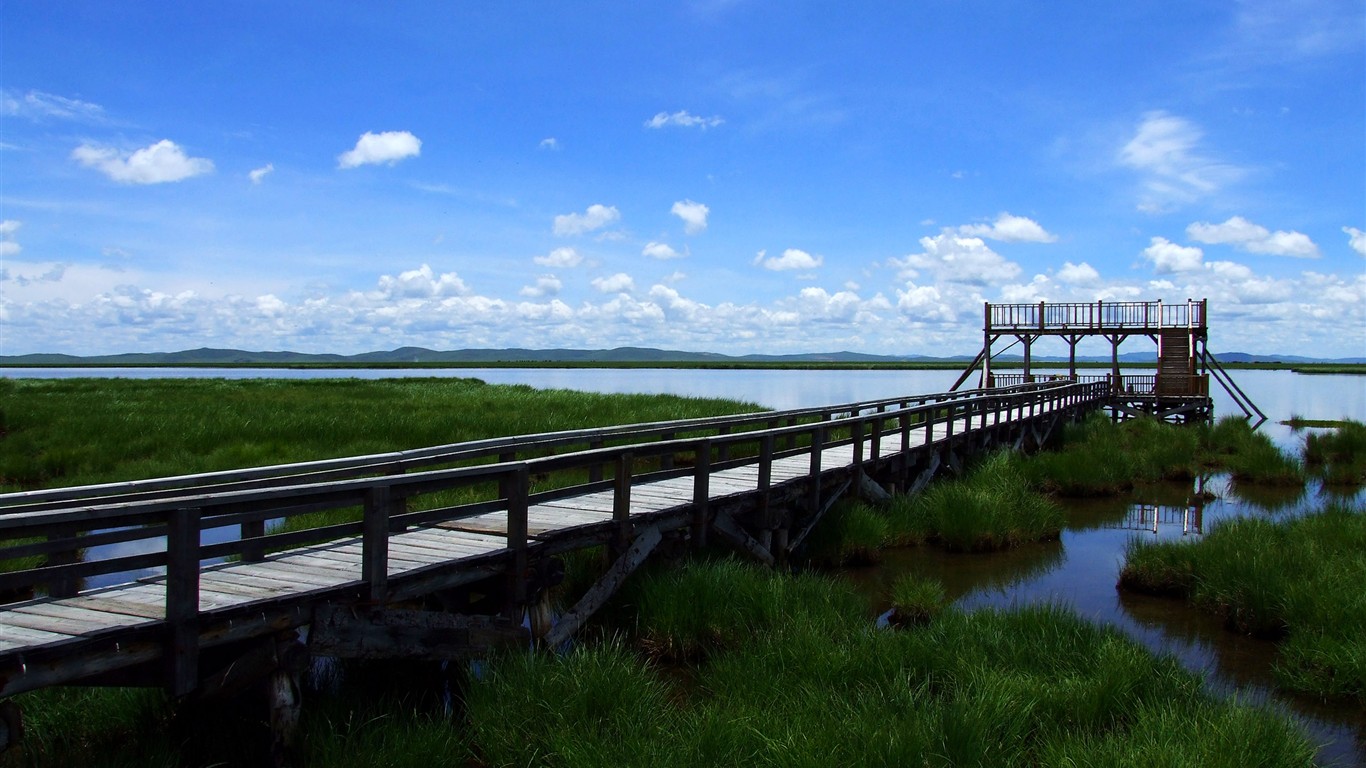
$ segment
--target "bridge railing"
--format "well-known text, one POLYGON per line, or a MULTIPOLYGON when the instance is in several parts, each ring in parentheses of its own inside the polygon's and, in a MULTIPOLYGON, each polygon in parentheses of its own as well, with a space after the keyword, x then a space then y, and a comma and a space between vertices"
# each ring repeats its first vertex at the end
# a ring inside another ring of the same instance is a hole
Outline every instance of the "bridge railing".
MULTIPOLYGON (((1205 374, 1155 374, 1123 374, 1117 378, 1110 374, 1096 375, 1078 375, 1075 380, 1081 382, 1103 382, 1113 394, 1124 395, 1178 397, 1203 397, 1209 395, 1209 377, 1205 374)), ((1001 373, 993 372, 990 379, 993 386, 1002 387, 1017 386, 1034 383, 1046 383, 1072 380, 1066 374, 1052 373, 1025 375, 1021 373, 1001 373)))
MULTIPOLYGON (((488 556, 505 560, 508 573, 523 574, 533 537, 528 532, 528 509, 539 502, 611 488, 614 524, 623 537, 629 532, 631 488, 654 479, 692 475, 695 515, 705 516, 711 472, 729 466, 758 465, 757 493, 770 492, 774 460, 807 454, 812 478, 820 477, 823 450, 853 444, 856 464, 879 460, 884 438, 899 433, 901 450, 909 450, 918 427, 923 441, 952 439, 957 432, 1100 400, 1108 390, 1094 382, 895 398, 837 409, 779 412, 757 421, 744 418, 718 421, 748 428, 680 436, 676 427, 654 425, 640 432, 638 442, 483 464, 353 478, 311 480, 300 484, 224 490, 217 485, 184 489, 176 496, 111 501, 100 497, 59 508, 34 508, 0 513, 0 560, 15 569, 0 575, 0 593, 15 599, 44 594, 56 597, 79 595, 86 580, 152 572, 165 574, 164 618, 180 645, 198 643, 199 585, 201 564, 228 559, 260 561, 270 552, 348 538, 360 540, 362 569, 336 589, 373 602, 408 597, 411 583, 444 567, 438 564, 403 574, 396 586, 389 581, 390 536, 414 527, 439 523, 452 524, 491 512, 506 516, 506 548, 488 556), (610 466, 610 479, 594 473, 610 466)), ((0 695, 44 683, 24 682, 0 669, 0 695)), ((526 585, 515 578, 514 593, 526 585)))
POLYGON ((1069 331, 1142 330, 1169 328, 1205 328, 1206 301, 1189 300, 1183 303, 1142 302, 1047 303, 1027 304, 986 304, 985 331, 1004 330, 1069 331))
POLYGON ((610 444, 630 443, 770 428, 803 421, 828 420, 840 414, 850 414, 974 396, 971 390, 780 411, 768 411, 724 417, 709 417, 501 437, 370 455, 219 471, 180 476, 0 494, 0 515, 16 512, 66 508, 74 504, 106 504, 176 497, 195 492, 248 490, 372 476, 398 474, 426 468, 512 461, 552 453, 590 449, 610 444))

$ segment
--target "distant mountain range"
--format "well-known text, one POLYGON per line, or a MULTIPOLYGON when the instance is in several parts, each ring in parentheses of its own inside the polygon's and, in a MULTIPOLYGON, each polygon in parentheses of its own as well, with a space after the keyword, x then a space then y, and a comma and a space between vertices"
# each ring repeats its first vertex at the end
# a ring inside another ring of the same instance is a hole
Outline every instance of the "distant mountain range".
MULTIPOLYGON (((965 365, 973 356, 891 356, 844 352, 768 355, 755 354, 739 356, 637 347, 623 347, 607 350, 543 349, 471 349, 439 351, 418 347, 403 347, 390 351, 379 351, 348 355, 204 348, 166 353, 134 353, 88 356, 42 353, 0 357, 0 365, 36 367, 51 366, 144 366, 323 365, 336 366, 359 365, 468 365, 510 363, 557 365, 680 363, 725 365, 730 364, 879 364, 936 363, 965 365)), ((1300 363, 1366 364, 1366 357, 1325 359, 1285 355, 1254 355, 1236 352, 1215 354, 1222 363, 1300 363)), ((1120 354, 1121 363, 1138 364, 1155 362, 1155 351, 1120 354)), ((1035 363, 1067 362, 1067 357, 1033 356, 1035 363)), ((1078 362, 1103 363, 1111 359, 1107 356, 1078 356, 1078 362)), ((1017 362, 1023 359, 1017 355, 999 355, 996 361, 1017 362)))

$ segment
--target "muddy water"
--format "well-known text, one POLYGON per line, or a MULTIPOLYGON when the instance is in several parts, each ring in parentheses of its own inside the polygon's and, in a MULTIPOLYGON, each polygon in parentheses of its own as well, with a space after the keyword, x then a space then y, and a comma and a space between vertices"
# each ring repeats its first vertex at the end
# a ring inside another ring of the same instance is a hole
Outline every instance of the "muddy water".
POLYGON ((964 608, 1001 607, 1043 602, 1061 603, 1093 621, 1113 625, 1154 652, 1174 655, 1184 666, 1205 676, 1207 686, 1219 694, 1236 694, 1243 700, 1266 701, 1300 719, 1312 740, 1323 745, 1318 762, 1327 765, 1366 765, 1366 710, 1347 704, 1329 704, 1276 691, 1274 683, 1275 644, 1225 631, 1222 623, 1175 600, 1123 593, 1115 587, 1129 539, 1195 539, 1217 521, 1241 514, 1277 519, 1311 512, 1327 497, 1317 486, 1308 491, 1259 493, 1254 489, 1234 489, 1225 476, 1186 485, 1163 485, 1136 492, 1131 499, 1064 501, 1069 521, 1059 540, 992 554, 950 554, 928 547, 887 550, 880 565, 844 572, 879 606, 884 608, 891 583, 907 572, 939 579, 955 604, 964 608), (1202 489, 1217 496, 1203 505, 1186 503, 1202 489))

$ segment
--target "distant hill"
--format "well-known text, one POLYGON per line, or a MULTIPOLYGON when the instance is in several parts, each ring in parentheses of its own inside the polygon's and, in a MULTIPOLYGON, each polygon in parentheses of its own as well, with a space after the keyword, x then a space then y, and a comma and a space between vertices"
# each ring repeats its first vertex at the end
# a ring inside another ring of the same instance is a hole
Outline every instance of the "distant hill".
MULTIPOLYGON (((730 364, 901 364, 912 363, 965 365, 973 356, 962 355, 938 357, 919 355, 891 356, 840 351, 836 352, 777 355, 752 354, 739 356, 638 347, 623 347, 605 350, 554 349, 469 349, 440 351, 417 347, 403 347, 389 351, 378 351, 349 355, 205 348, 165 353, 134 353, 88 356, 43 353, 0 357, 0 365, 34 367, 61 366, 222 366, 245 365, 470 365, 506 363, 555 364, 689 363, 723 365, 730 364)), ((1236 352, 1215 354, 1222 363, 1309 363, 1366 364, 1366 358, 1321 359, 1286 355, 1257 355, 1236 352)), ((1120 354, 1121 364, 1155 363, 1155 351, 1120 354)), ((1056 356, 1033 356, 1036 363, 1065 363, 1068 358, 1056 356)), ((1078 362, 1105 363, 1111 359, 1107 356, 1078 356, 1078 362)), ((1001 355, 994 358, 999 362, 1021 362, 1020 355, 1001 355)))

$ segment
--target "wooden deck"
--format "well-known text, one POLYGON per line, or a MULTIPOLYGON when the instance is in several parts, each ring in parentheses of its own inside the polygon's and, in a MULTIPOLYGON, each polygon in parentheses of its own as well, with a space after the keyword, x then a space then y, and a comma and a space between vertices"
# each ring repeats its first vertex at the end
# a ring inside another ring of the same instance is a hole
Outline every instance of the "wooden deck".
POLYGON ((785 557, 789 532, 809 528, 842 490, 873 478, 881 485, 913 490, 941 469, 996 446, 1041 443, 1060 423, 1101 407, 1110 392, 1103 383, 1039 385, 921 396, 825 408, 540 435, 279 468, 0 496, 0 560, 37 557, 37 563, 0 575, 0 591, 34 596, 0 607, 0 697, 57 684, 165 685, 176 695, 188 694, 219 672, 206 655, 311 624, 320 609, 376 610, 474 584, 500 589, 503 612, 516 626, 537 586, 532 577, 552 556, 605 543, 620 560, 643 559, 663 536, 699 543, 714 535, 767 562, 785 557), (329 510, 355 510, 355 521, 283 532, 275 523, 329 510), (82 589, 83 580, 119 581, 124 582, 82 589))

